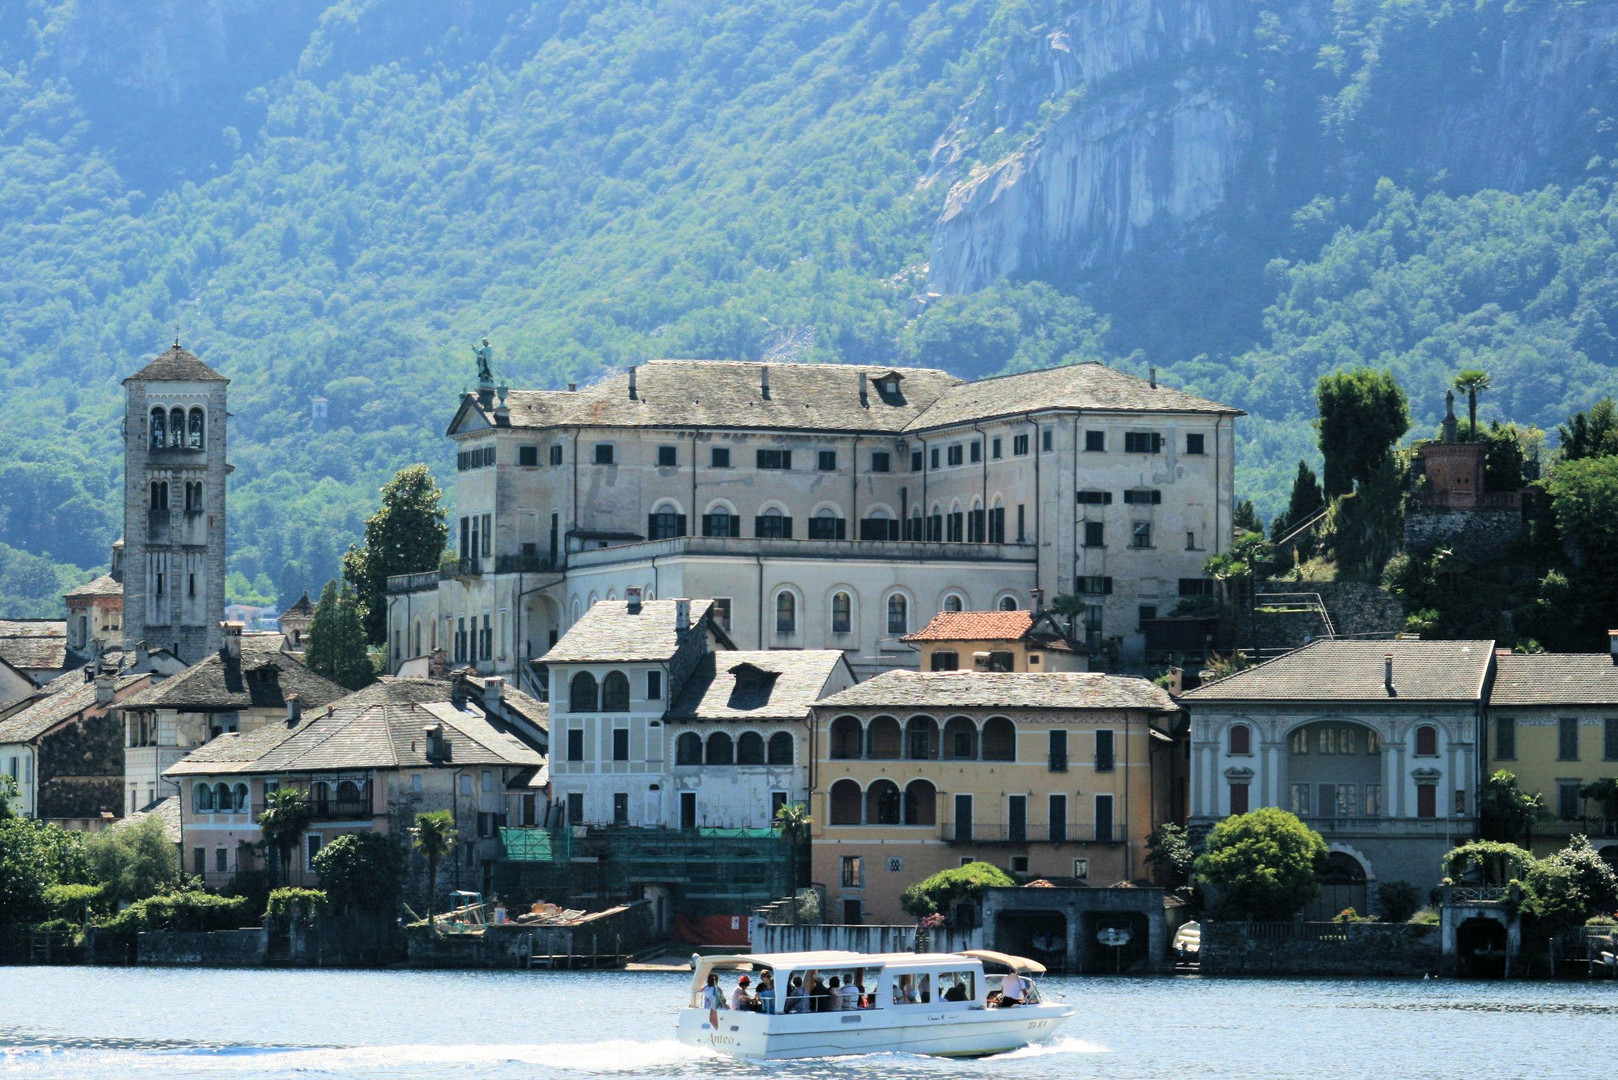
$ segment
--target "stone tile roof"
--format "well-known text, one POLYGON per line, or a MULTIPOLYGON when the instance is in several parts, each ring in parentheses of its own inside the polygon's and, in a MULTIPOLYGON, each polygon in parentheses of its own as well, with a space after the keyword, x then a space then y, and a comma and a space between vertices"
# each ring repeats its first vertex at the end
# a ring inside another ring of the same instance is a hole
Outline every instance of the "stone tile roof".
POLYGON ((65 620, 0 620, 0 657, 17 669, 36 671, 61 669, 67 667, 70 661, 67 645, 67 628, 65 620))
MULTIPOLYGON (((33 741, 58 725, 96 706, 96 685, 92 682, 82 682, 82 675, 80 685, 74 689, 48 695, 0 722, 0 743, 24 743, 33 741)), ((123 692, 150 679, 150 675, 143 673, 138 675, 118 676, 114 692, 123 692)))
POLYGON ((501 724, 494 723, 475 707, 457 711, 448 701, 391 703, 373 701, 344 704, 305 718, 294 727, 274 723, 244 735, 223 735, 188 755, 165 772, 167 776, 323 772, 357 769, 418 769, 485 765, 529 767, 544 766, 545 758, 501 724), (423 728, 441 723, 449 753, 443 760, 428 760, 423 728))
POLYGON ((1489 703, 1493 707, 1548 705, 1618 705, 1618 666, 1608 653, 1584 654, 1503 654, 1496 657, 1496 672, 1489 703))
POLYGON ((1359 640, 1322 640, 1182 694, 1182 700, 1191 706, 1213 701, 1264 701, 1287 702, 1338 701, 1479 701, 1493 655, 1493 641, 1359 640), (1391 696, 1385 686, 1384 657, 1390 654, 1394 657, 1394 692, 1391 696))
POLYGON ((1032 612, 1027 610, 997 611, 939 612, 919 632, 900 638, 905 642, 990 640, 1016 641, 1023 638, 1031 628, 1034 621, 1032 612))
MULTIPOLYGON (((919 431, 1046 408, 1075 408, 1096 411, 1167 411, 1240 415, 1238 410, 1098 364, 1079 364, 968 383, 941 370, 810 363, 790 364, 702 360, 655 360, 636 368, 636 395, 630 397, 628 371, 615 372, 577 391, 511 390, 506 399, 511 428, 546 428, 562 426, 663 427, 888 432, 919 431), (898 394, 885 397, 876 391, 876 379, 889 374, 900 375, 898 394), (770 396, 763 397, 762 368, 769 368, 770 396), (868 376, 866 399, 860 400, 859 373, 868 376)), ((498 422, 493 408, 485 408, 473 394, 462 403, 492 426, 498 422)))
POLYGON ((282 613, 282 617, 289 615, 299 615, 312 617, 313 611, 313 605, 306 590, 301 596, 299 600, 290 606, 282 613))
POLYGON ((450 700, 453 685, 450 680, 426 678, 409 678, 394 676, 383 676, 365 688, 347 695, 334 703, 334 707, 346 707, 359 705, 382 704, 398 705, 444 701, 450 700))
POLYGON ((120 703, 120 708, 160 708, 202 711, 284 708, 286 695, 297 693, 306 712, 346 697, 350 691, 314 673, 301 660, 281 649, 283 638, 277 634, 242 637, 240 659, 228 657, 218 650, 193 666, 120 703))
POLYGON ((122 583, 109 574, 101 576, 89 582, 75 588, 64 594, 64 599, 88 598, 112 596, 121 596, 123 591, 122 583))
POLYGON ((210 381, 230 381, 176 343, 133 375, 125 379, 125 383, 132 381, 187 381, 191 382, 210 381))
POLYGON ((719 651, 706 654, 669 710, 668 720, 679 720, 807 719, 811 706, 821 699, 844 654, 837 650, 779 650, 775 651, 719 651))
POLYGON ((947 391, 907 429, 917 431, 1044 409, 1080 409, 1093 412, 1165 412, 1243 415, 1241 411, 1161 384, 1154 388, 1149 381, 1093 361, 958 384, 947 391))
MULTIPOLYGON (((568 663, 619 663, 667 661, 674 656, 680 644, 675 629, 675 599, 644 601, 639 614, 629 614, 627 601, 597 601, 542 658, 545 664, 568 663)), ((712 600, 689 600, 691 625, 694 632, 707 632, 706 623, 712 600)))
POLYGON ((161 797, 139 810, 111 824, 107 829, 112 830, 128 827, 150 817, 155 817, 162 823, 167 838, 178 845, 182 839, 180 801, 178 797, 172 794, 161 797))
POLYGON ((923 708, 936 711, 960 708, 1115 709, 1176 710, 1173 700, 1165 690, 1144 679, 1096 673, 980 672, 975 671, 929 672, 890 670, 823 700, 821 710, 857 707, 898 709, 923 708))

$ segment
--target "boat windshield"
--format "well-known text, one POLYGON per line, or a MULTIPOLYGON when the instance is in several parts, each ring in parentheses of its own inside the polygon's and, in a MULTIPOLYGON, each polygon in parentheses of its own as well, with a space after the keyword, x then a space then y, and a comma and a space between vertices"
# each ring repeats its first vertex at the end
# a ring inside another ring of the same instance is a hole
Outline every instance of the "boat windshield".
POLYGON ((779 983, 782 989, 777 998, 774 1011, 788 1014, 820 1012, 852 1011, 878 1008, 880 1004, 876 991, 881 971, 880 967, 855 966, 847 967, 791 970, 779 983))

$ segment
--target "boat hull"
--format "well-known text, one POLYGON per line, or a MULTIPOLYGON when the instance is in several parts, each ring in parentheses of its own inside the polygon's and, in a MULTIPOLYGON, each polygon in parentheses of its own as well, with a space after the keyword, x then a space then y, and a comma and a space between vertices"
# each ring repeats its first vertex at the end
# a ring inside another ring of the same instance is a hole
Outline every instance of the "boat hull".
POLYGON ((765 1060, 881 1053, 907 1053, 938 1056, 978 1057, 1002 1053, 1051 1039, 1074 1011, 1070 1005, 1052 1003, 1003 1009, 984 1009, 890 1010, 880 1009, 780 1016, 728 1011, 719 1012, 719 1030, 710 1029, 708 1011, 690 1008, 681 1009, 677 1031, 681 1042, 748 1059, 765 1060))

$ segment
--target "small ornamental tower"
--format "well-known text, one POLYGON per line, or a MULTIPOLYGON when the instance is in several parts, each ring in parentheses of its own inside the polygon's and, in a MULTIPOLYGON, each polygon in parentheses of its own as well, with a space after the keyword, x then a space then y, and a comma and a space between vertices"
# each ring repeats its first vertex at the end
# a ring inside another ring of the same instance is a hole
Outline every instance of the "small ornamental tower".
POLYGON ((126 380, 123 595, 123 640, 126 651, 142 640, 152 648, 169 647, 189 665, 220 647, 220 624, 224 619, 225 587, 227 380, 177 344, 126 380))

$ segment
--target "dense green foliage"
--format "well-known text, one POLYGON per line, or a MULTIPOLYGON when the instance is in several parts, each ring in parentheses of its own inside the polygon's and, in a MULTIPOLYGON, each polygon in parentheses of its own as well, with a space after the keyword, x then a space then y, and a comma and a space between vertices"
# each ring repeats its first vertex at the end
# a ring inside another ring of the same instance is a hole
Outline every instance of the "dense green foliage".
POLYGON ((1375 913, 1380 921, 1395 923, 1409 921, 1423 905, 1423 891, 1410 882, 1402 880, 1391 880, 1379 883, 1376 894, 1375 913))
POLYGON ((391 915, 398 904, 406 870, 403 848, 393 838, 372 832, 342 833, 316 853, 313 865, 326 895, 338 907, 351 905, 370 913, 391 915))
POLYGON ((1320 451, 1324 460, 1323 493, 1333 497, 1350 493, 1356 484, 1365 483, 1387 458, 1390 449, 1411 427, 1407 397, 1391 371, 1377 372, 1363 367, 1320 377, 1316 389, 1320 451))
POLYGON ((130 938, 141 932, 154 930, 205 931, 238 929, 254 924, 259 918, 246 898, 221 896, 200 891, 184 891, 158 894, 136 902, 101 925, 109 933, 130 938))
POLYGON ((375 674, 365 641, 365 632, 359 601, 353 588, 345 582, 340 589, 335 581, 328 581, 321 592, 310 623, 304 661, 311 670, 351 690, 358 690, 375 680, 375 674))
POLYGON ((1597 915, 1609 916, 1618 911, 1618 875, 1600 856, 1585 836, 1574 836, 1565 848, 1537 862, 1530 868, 1524 881, 1528 898, 1526 909, 1534 918, 1551 927, 1558 928, 1583 925, 1588 918, 1597 915))
POLYGON ((414 573, 437 569, 449 538, 442 493, 425 464, 402 468, 381 490, 381 506, 366 522, 363 545, 349 547, 342 560, 345 580, 355 591, 367 641, 376 646, 386 643, 386 580, 389 575, 414 573))
POLYGON ((328 911, 331 907, 328 895, 324 890, 293 887, 281 887, 273 890, 269 893, 264 911, 264 918, 286 922, 311 919, 328 911))
POLYGON ((103 883, 108 899, 115 903, 131 903, 177 886, 182 875, 177 848, 167 834, 163 822, 154 815, 148 815, 133 822, 100 832, 88 838, 84 846, 95 880, 103 883))
POLYGON ((1203 854, 1196 859, 1195 870, 1198 878, 1215 892, 1216 910, 1221 917, 1272 921, 1289 919, 1319 894, 1319 874, 1327 859, 1327 848, 1321 836, 1293 815, 1276 807, 1266 807, 1228 818, 1209 831, 1203 854))
POLYGON ((84 852, 83 836, 35 819, 15 817, 0 817, 0 925, 36 922, 50 915, 46 891, 58 884, 92 884, 91 870, 84 852))
POLYGON ((934 915, 942 915, 947 919, 953 916, 956 905, 963 902, 980 900, 986 890, 992 887, 1015 887, 1017 883, 1006 871, 993 864, 975 861, 960 867, 940 871, 907 887, 901 895, 901 905, 906 912, 920 919, 934 915))
POLYGON ((1477 840, 1460 845, 1444 855, 1442 862, 1444 877, 1456 881, 1467 881, 1489 886, 1502 886, 1513 880, 1520 880, 1533 865, 1535 860, 1530 852, 1514 843, 1483 840, 1477 840))
POLYGON ((281 881, 287 881, 293 852, 312 819, 312 814, 302 791, 295 788, 281 788, 267 794, 265 808, 258 820, 263 844, 276 855, 281 881))
POLYGON ((1480 786, 1477 802, 1482 840, 1510 843, 1524 842, 1531 843, 1533 825, 1545 812, 1541 794, 1524 792, 1517 777, 1507 770, 1501 769, 1485 779, 1480 786))

